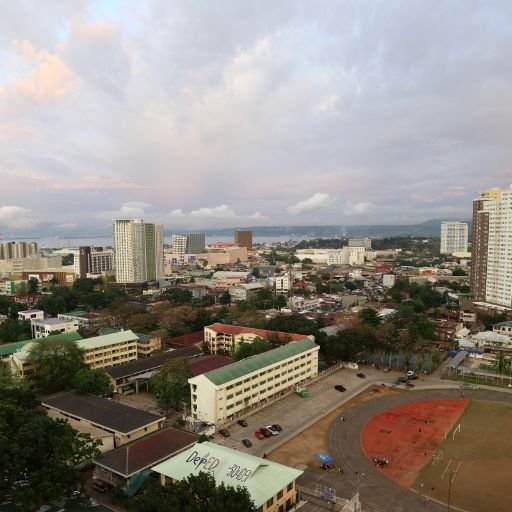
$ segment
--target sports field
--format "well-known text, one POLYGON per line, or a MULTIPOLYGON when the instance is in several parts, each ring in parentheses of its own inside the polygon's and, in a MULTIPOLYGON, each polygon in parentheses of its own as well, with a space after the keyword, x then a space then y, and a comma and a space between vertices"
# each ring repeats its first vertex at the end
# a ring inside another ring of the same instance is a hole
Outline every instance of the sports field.
POLYGON ((450 505, 472 512, 510 512, 512 508, 512 406, 502 403, 472 400, 456 423, 461 425, 461 429, 454 436, 451 431, 416 479, 412 487, 418 492, 447 504, 450 492, 450 505))

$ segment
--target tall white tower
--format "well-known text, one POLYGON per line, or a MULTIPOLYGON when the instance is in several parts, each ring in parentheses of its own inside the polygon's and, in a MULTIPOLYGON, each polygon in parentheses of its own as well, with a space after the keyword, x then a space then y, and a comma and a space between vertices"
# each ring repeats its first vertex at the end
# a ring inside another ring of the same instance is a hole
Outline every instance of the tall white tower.
POLYGON ((451 254, 455 252, 467 252, 468 246, 468 223, 457 222, 441 221, 441 239, 440 254, 451 254))
POLYGON ((141 219, 122 219, 114 221, 113 230, 113 236, 115 252, 115 259, 116 281, 120 283, 140 283, 161 278, 163 274, 163 225, 146 223, 141 219))

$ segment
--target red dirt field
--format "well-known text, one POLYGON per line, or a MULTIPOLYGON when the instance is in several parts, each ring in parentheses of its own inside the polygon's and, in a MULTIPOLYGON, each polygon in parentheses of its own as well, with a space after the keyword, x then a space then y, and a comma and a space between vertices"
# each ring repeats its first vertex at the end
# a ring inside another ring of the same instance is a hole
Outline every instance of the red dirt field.
POLYGON ((374 458, 387 459, 390 463, 385 467, 379 469, 402 486, 411 487, 419 473, 445 439, 445 434, 451 431, 470 402, 462 398, 451 400, 437 400, 416 402, 396 407, 379 414, 368 421, 361 434, 361 442, 363 449, 370 460, 374 458))

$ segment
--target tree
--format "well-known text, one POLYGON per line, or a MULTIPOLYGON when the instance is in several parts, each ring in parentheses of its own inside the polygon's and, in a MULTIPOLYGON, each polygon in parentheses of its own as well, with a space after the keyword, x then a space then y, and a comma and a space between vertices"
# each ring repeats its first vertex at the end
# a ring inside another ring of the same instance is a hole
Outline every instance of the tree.
POLYGON ((255 512, 256 508, 248 490, 244 487, 239 486, 235 487, 226 485, 222 482, 217 487, 213 474, 202 472, 196 475, 192 474, 185 479, 177 482, 172 485, 164 487, 150 481, 146 487, 146 492, 141 493, 127 504, 128 512, 153 512, 157 510, 161 512, 173 512, 177 510, 189 512, 255 512))
POLYGON ((50 316, 56 317, 59 314, 64 313, 68 311, 68 306, 65 299, 63 295, 49 295, 41 297, 37 304, 37 308, 42 310, 50 316))
POLYGON ((30 278, 28 281, 28 292, 31 294, 35 294, 38 292, 39 288, 39 280, 35 278, 30 278))
POLYGON ((259 278, 260 276, 260 269, 258 267, 254 267, 252 270, 252 274, 255 278, 259 278))
POLYGON ((257 336, 251 343, 242 342, 235 350, 232 356, 234 361, 238 361, 245 358, 258 354, 265 352, 274 348, 270 342, 263 339, 257 336))
POLYGON ((133 315, 129 318, 125 324, 126 328, 138 333, 147 334, 158 327, 158 324, 155 317, 151 313, 147 312, 141 312, 133 315))
POLYGON ((2 434, 0 438, 0 496, 2 500, 8 499, 20 504, 22 509, 30 510, 35 508, 45 501, 53 499, 69 493, 80 483, 80 473, 76 466, 99 455, 99 440, 93 440, 89 434, 78 433, 65 420, 53 420, 43 412, 33 409, 36 404, 33 394, 25 390, 0 388, 0 422, 2 434))
POLYGON ((75 376, 79 370, 86 368, 83 358, 83 352, 74 342, 70 342, 58 340, 47 340, 43 339, 34 343, 29 352, 28 363, 34 365, 36 369, 34 374, 31 378, 39 391, 43 393, 50 393, 70 389, 73 387, 75 376))
POLYGON ((78 390, 82 392, 89 393, 101 396, 110 394, 114 391, 109 377, 105 371, 101 368, 95 369, 90 369, 88 366, 77 371, 73 381, 73 386, 78 390))
POLYGON ((286 296, 282 294, 278 294, 276 297, 275 304, 276 308, 281 309, 281 308, 285 308, 287 305, 287 300, 286 296))
POLYGON ((167 299, 171 304, 176 305, 183 305, 192 303, 193 299, 193 295, 191 291, 179 288, 167 288, 162 295, 162 298, 167 299))
POLYGON ((189 359, 185 357, 178 357, 167 362, 158 373, 151 378, 150 383, 151 388, 155 396, 155 399, 159 407, 167 414, 172 407, 177 411, 181 401, 188 397, 189 392, 188 379, 192 376, 189 359))
POLYGON ((377 327, 382 322, 376 310, 372 308, 365 308, 361 310, 358 316, 363 324, 373 327, 377 327))
POLYGON ((460 267, 457 267, 453 270, 452 275, 455 276, 467 276, 467 272, 465 271, 460 267))
POLYGON ((220 295, 219 299, 219 303, 225 305, 227 305, 231 303, 231 296, 228 290, 226 290, 220 295))
POLYGON ((10 318, 6 318, 0 325, 0 340, 5 343, 9 343, 26 340, 30 339, 31 335, 31 331, 30 322, 10 318))
POLYGON ((257 291, 254 297, 251 301, 257 309, 267 309, 273 306, 273 294, 271 290, 267 288, 264 288, 257 291))

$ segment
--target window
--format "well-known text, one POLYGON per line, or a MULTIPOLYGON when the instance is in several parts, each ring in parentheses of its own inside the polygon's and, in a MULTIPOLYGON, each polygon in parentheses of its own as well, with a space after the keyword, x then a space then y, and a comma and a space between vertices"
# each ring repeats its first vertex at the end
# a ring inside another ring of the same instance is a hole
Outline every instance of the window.
POLYGON ((287 492, 290 492, 293 488, 293 483, 290 483, 287 487, 287 492))
POLYGON ((282 490, 277 494, 277 498, 278 500, 282 498, 283 496, 283 492, 282 490))
POLYGON ((267 508, 272 506, 274 502, 274 497, 273 497, 269 499, 266 504, 267 508))

